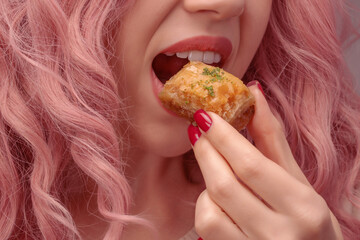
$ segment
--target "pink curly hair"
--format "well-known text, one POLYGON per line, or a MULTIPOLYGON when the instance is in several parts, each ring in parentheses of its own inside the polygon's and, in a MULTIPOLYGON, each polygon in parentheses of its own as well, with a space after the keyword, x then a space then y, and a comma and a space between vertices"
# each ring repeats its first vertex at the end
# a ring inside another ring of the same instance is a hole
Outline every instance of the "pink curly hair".
MULTIPOLYGON (((131 201, 131 190, 124 174, 125 162, 121 156, 127 142, 120 128, 127 125, 125 104, 119 97, 117 84, 108 61, 112 32, 119 24, 122 16, 129 4, 125 1, 92 1, 88 0, 68 1, 49 0, 45 1, 16 0, 0 2, 0 213, 0 239, 82 239, 69 210, 72 174, 80 174, 83 179, 91 179, 97 186, 97 202, 99 211, 110 224, 104 239, 117 239, 121 234, 125 223, 132 222, 143 223, 140 218, 126 214, 131 201)), ((343 2, 331 0, 274 0, 272 14, 267 32, 256 56, 245 77, 249 80, 257 78, 261 81, 273 110, 283 121, 292 150, 299 164, 314 187, 324 198, 340 222, 345 239, 360 239, 360 222, 343 206, 349 202, 354 209, 360 209, 360 195, 354 191, 360 184, 360 98, 353 90, 353 84, 342 57, 341 47, 336 32, 334 11, 343 8, 343 2)))

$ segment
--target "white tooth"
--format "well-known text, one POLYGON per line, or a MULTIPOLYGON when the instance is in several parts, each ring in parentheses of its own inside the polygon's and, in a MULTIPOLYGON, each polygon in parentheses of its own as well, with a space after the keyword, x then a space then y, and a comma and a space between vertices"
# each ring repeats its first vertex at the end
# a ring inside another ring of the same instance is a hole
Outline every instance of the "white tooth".
POLYGON ((219 63, 221 60, 221 55, 219 53, 215 53, 214 56, 214 61, 215 63, 219 63))
POLYGON ((203 56, 203 62, 207 64, 212 64, 214 61, 214 52, 208 51, 206 51, 203 56))
POLYGON ((178 58, 185 58, 183 59, 188 58, 189 52, 177 52, 176 55, 178 58))
POLYGON ((175 53, 163 53, 167 56, 171 56, 175 55, 175 53))
POLYGON ((192 51, 190 52, 188 57, 189 61, 202 61, 203 59, 203 57, 204 53, 200 51, 192 51))

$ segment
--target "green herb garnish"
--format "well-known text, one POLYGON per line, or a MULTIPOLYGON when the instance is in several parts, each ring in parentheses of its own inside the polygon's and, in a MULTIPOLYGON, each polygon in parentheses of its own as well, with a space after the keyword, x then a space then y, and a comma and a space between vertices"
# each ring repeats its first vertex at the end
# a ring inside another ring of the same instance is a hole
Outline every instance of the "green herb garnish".
POLYGON ((202 75, 206 75, 210 76, 219 80, 222 80, 223 78, 224 77, 219 74, 225 75, 223 74, 225 73, 220 71, 222 70, 218 67, 214 68, 210 71, 209 68, 205 67, 203 70, 202 75))
POLYGON ((201 74, 206 75, 210 75, 211 74, 209 69, 206 67, 203 69, 203 73, 201 74))
POLYGON ((215 97, 215 92, 214 94, 213 86, 209 86, 203 85, 203 88, 207 90, 209 95, 213 97, 215 97))

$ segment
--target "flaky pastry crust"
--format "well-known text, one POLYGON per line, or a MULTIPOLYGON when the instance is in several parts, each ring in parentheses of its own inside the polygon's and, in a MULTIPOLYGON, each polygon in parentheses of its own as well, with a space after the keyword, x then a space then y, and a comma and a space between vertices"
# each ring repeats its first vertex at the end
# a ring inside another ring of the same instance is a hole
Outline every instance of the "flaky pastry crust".
POLYGON ((245 127, 252 117, 254 113, 254 109, 255 101, 253 96, 248 89, 240 79, 220 68, 207 65, 201 62, 189 62, 176 74, 165 83, 164 87, 160 93, 159 98, 165 107, 178 115, 187 119, 192 122, 194 113, 198 110, 202 109, 216 113, 232 125, 239 130, 245 127))

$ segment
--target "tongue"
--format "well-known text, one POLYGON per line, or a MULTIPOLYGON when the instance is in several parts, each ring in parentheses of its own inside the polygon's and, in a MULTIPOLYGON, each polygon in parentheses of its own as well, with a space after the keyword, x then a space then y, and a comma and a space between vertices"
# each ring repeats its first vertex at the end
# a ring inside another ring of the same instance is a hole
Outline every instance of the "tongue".
POLYGON ((164 83, 168 80, 180 70, 183 66, 189 62, 187 58, 185 59, 179 58, 175 55, 171 56, 167 56, 164 54, 160 54, 155 57, 155 58, 152 64, 153 69, 155 73, 161 82, 164 83))

